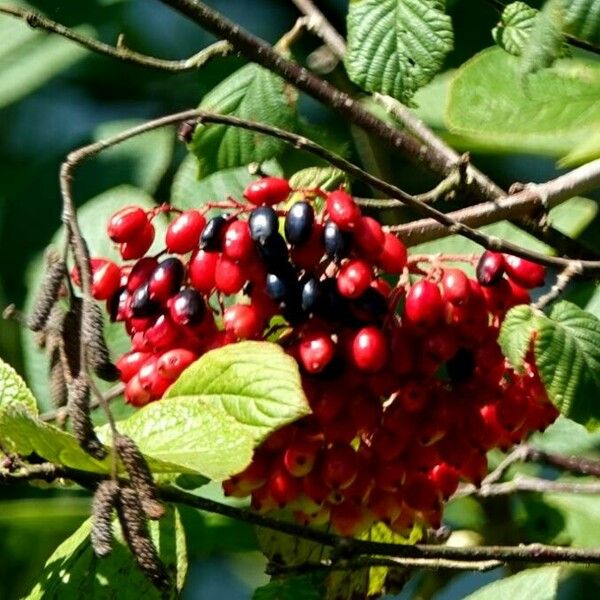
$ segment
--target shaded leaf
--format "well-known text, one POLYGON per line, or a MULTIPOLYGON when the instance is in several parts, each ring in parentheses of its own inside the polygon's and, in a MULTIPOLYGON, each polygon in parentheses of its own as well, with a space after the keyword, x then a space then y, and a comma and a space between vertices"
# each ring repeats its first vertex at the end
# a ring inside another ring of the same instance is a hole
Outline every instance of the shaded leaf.
POLYGON ((416 90, 430 81, 440 69, 446 55, 453 48, 453 32, 450 18, 444 12, 445 4, 444 0, 355 0, 350 3, 347 21, 348 37, 348 49, 345 59, 346 68, 352 81, 366 90, 390 95, 404 102, 408 102, 416 90))
POLYGON ((322 594, 317 576, 313 575, 290 577, 279 579, 274 579, 266 585, 256 589, 251 600, 321 600, 322 594))
POLYGON ((513 600, 555 600, 557 596, 558 581, 561 567, 543 567, 534 569, 528 569, 517 574, 500 580, 486 586, 467 596, 464 600, 496 600, 500 598, 509 598, 513 600))
POLYGON ((185 370, 166 394, 166 398, 188 398, 220 409, 232 417, 249 432, 256 444, 273 431, 309 413, 310 409, 302 388, 297 364, 290 356, 286 355, 280 346, 266 342, 240 342, 207 353, 185 370))

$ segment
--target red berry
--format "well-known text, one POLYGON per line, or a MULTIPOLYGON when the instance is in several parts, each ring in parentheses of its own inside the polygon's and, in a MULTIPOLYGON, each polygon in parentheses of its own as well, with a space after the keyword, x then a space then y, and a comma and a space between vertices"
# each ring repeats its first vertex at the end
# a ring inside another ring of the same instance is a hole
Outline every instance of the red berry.
POLYGON ((326 206, 329 217, 339 228, 346 231, 354 229, 361 217, 361 211, 359 207, 355 202, 350 194, 341 189, 328 194, 326 201, 326 206))
POLYGON ((384 249, 385 241, 385 235, 379 222, 371 217, 363 216, 357 223, 354 233, 354 241, 359 248, 368 258, 377 259, 380 257, 384 249))
POLYGON ((367 530, 371 525, 373 521, 373 515, 367 509, 352 502, 345 502, 332 507, 330 519, 332 526, 339 535, 349 537, 353 537, 367 530))
POLYGON ((307 270, 312 269, 320 262, 324 254, 323 229, 323 225, 319 223, 315 223, 312 228, 309 239, 305 243, 292 247, 290 253, 292 261, 298 268, 307 270))
POLYGON ((206 219, 198 210, 188 210, 181 213, 168 227, 165 238, 167 250, 172 253, 179 254, 185 254, 197 248, 200 240, 200 236, 206 224, 206 219))
POLYGON ((157 365, 157 372, 163 377, 174 380, 190 365, 197 360, 198 354, 182 348, 175 348, 164 353, 158 358, 157 365))
POLYGON ((154 226, 149 222, 147 222, 143 229, 132 239, 121 244, 120 249, 120 254, 124 260, 130 260, 140 258, 150 249, 154 240, 155 234, 154 226))
POLYGON ((201 324, 207 312, 206 305, 202 296, 195 290, 191 288, 185 288, 167 302, 169 309, 171 318, 177 325, 194 327, 201 324))
POLYGON ((335 345, 330 336, 323 333, 308 333, 300 343, 299 348, 300 359, 304 368, 310 373, 317 373, 323 370, 332 360, 335 354, 335 345))
POLYGON ((524 288, 519 285, 509 278, 508 282, 511 292, 511 300, 513 305, 525 304, 529 304, 531 301, 531 297, 528 291, 524 288))
POLYGON ((136 375, 145 362, 152 358, 152 354, 148 352, 131 351, 125 354, 124 354, 117 360, 116 365, 120 373, 121 382, 127 383, 130 379, 136 375))
POLYGON ((127 279, 127 291, 133 292, 139 288, 148 281, 151 275, 158 265, 158 260, 153 257, 144 257, 137 261, 131 269, 127 279))
POLYGON ((273 498, 281 508, 298 498, 302 491, 302 487, 299 480, 290 475, 285 468, 279 468, 272 472, 267 483, 269 491, 273 498))
POLYGON ((477 281, 483 286, 491 286, 498 282, 503 277, 505 266, 504 256, 500 253, 496 253, 488 250, 483 253, 478 262, 476 270, 477 281))
POLYGON ((455 468, 445 462, 441 462, 434 466, 429 473, 429 477, 445 499, 448 499, 457 489, 459 482, 459 473, 455 468))
POLYGON ((152 397, 149 391, 144 388, 141 384, 138 376, 134 375, 126 384, 124 394, 126 401, 136 407, 142 407, 152 401, 152 397))
POLYGON ((289 183, 286 179, 274 177, 265 177, 249 184, 244 192, 244 197, 251 203, 255 205, 274 205, 286 200, 291 191, 289 183))
POLYGON ((441 284, 443 293, 444 300, 454 305, 462 305, 468 303, 471 297, 471 286, 468 277, 461 269, 445 269, 443 275, 441 284))
POLYGON ((353 340, 351 351, 352 359, 355 365, 360 369, 364 371, 373 372, 379 371, 385 365, 388 355, 388 350, 387 341, 382 331, 374 326, 368 326, 359 330, 353 340))
POLYGON ((123 243, 132 241, 135 237, 139 236, 147 226, 148 222, 146 213, 142 208, 135 206, 128 206, 116 212, 109 221, 107 229, 110 239, 118 243, 123 243))
POLYGON ((382 253, 378 256, 377 261, 378 265, 387 273, 392 274, 401 274, 407 263, 407 251, 405 245, 398 237, 391 233, 387 232, 384 235, 384 241, 382 253))
POLYGON ((505 267, 507 275, 516 283, 522 287, 528 289, 539 287, 544 285, 545 275, 545 269, 543 266, 523 258, 511 255, 504 255, 505 267))
POLYGON ((179 336, 179 329, 176 324, 172 321, 168 315, 160 315, 154 324, 145 331, 145 338, 155 352, 159 352, 167 350, 175 344, 179 336))
POLYGON ((424 475, 420 474, 413 474, 407 481, 403 489, 403 494, 405 502, 412 509, 418 511, 429 511, 438 509, 440 505, 440 494, 432 481, 424 475))
POLYGON ((254 253, 254 243, 250 234, 250 229, 247 221, 237 220, 233 220, 227 227, 225 231, 223 243, 223 254, 230 259, 237 261, 243 261, 249 258, 254 253))
POLYGON ((221 256, 216 263, 215 274, 215 285, 217 290, 227 295, 234 295, 241 291, 247 279, 243 269, 239 264, 224 256, 221 256))
POLYGON ((369 286, 372 280, 372 271, 370 265, 365 261, 361 259, 351 259, 342 266, 337 276, 337 288, 341 295, 350 298, 356 298, 362 295, 369 286))
POLYGON ((172 382, 170 379, 165 378, 160 375, 157 369, 157 359, 153 358, 146 362, 141 368, 137 376, 137 377, 142 388, 148 392, 152 398, 156 399, 162 397, 172 382))
POLYGON ((204 294, 209 294, 215 286, 215 276, 216 266, 219 258, 219 254, 215 252, 209 252, 201 250, 193 254, 189 263, 189 271, 190 281, 193 287, 198 291, 204 294))
POLYGON ((346 488, 352 484, 358 473, 357 458, 356 453, 350 445, 346 444, 335 444, 324 452, 322 462, 322 472, 323 481, 332 489, 338 490, 346 488))
POLYGON ((425 327, 430 327, 436 324, 443 317, 444 305, 441 294, 437 285, 431 281, 423 279, 414 284, 407 294, 404 310, 404 316, 407 322, 414 325, 425 327))
MULTIPOLYGON (((95 299, 100 300, 106 300, 112 297, 116 293, 120 286, 121 282, 121 270, 115 263, 109 260, 101 258, 91 258, 90 263, 92 274, 92 294, 95 299)), ((80 280, 77 268, 74 268, 75 276, 71 278, 78 285, 80 285, 80 280)))
POLYGON ((184 277, 185 269, 182 262, 176 258, 171 257, 162 260, 150 276, 148 280, 149 294, 151 299, 162 303, 165 302, 180 289, 184 277))
POLYGON ((224 311, 223 318, 223 325, 226 331, 231 332, 237 339, 254 339, 261 333, 263 324, 260 313, 254 305, 236 304, 229 307, 224 311))
POLYGON ((314 443, 300 439, 291 443, 286 450, 283 457, 283 463, 288 472, 295 477, 304 477, 310 473, 314 466, 318 451, 318 446, 314 443))

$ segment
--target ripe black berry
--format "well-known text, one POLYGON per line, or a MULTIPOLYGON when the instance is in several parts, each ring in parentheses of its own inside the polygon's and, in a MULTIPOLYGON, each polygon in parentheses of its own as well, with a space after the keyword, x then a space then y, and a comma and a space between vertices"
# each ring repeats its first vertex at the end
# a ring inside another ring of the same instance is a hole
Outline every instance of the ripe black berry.
POLYGON ((475 371, 475 358, 472 352, 464 348, 460 348, 451 359, 446 362, 446 371, 448 376, 451 381, 459 383, 467 380, 472 376, 475 371))
POLYGON ((276 273, 268 273, 266 278, 265 287, 268 296, 279 303, 289 301, 293 296, 297 295, 298 287, 295 275, 292 269, 288 270, 287 269, 276 273))
POLYGON ((160 303, 150 298, 149 282, 146 282, 137 288, 134 292, 132 296, 130 308, 133 316, 137 318, 143 318, 155 316, 160 312, 160 303))
POLYGON ((310 314, 316 311, 322 298, 322 293, 320 281, 315 277, 309 277, 309 278, 301 282, 301 308, 305 313, 310 314))
POLYGON ((273 271, 287 270, 292 267, 289 262, 289 254, 287 245, 284 239, 279 233, 276 233, 268 238, 264 243, 257 246, 259 253, 268 270, 273 271))
POLYGON ((171 317, 176 324, 183 325, 196 325, 202 322, 206 311, 206 307, 202 296, 195 290, 191 288, 185 288, 175 296, 169 300, 169 306, 171 317))
POLYGON ((338 260, 347 256, 351 247, 352 237, 351 233, 342 231, 334 222, 328 221, 325 226, 324 231, 324 244, 326 254, 331 258, 338 260))
POLYGON ((309 239, 314 221, 314 211, 311 205, 307 202, 303 201, 299 201, 292 205, 286 216, 284 226, 286 239, 290 244, 297 245, 303 244, 309 239))
POLYGON ((363 294, 353 301, 352 306, 355 316, 359 319, 366 321, 378 321, 384 318, 388 312, 389 307, 386 298, 378 291, 370 286, 363 294))
POLYGON ((223 234, 228 221, 224 216, 220 215, 210 219, 204 228, 200 237, 200 248, 204 250, 215 251, 220 251, 222 246, 223 234))
POLYGON ((271 207, 263 206, 253 210, 250 214, 249 221, 250 233, 253 240, 259 244, 265 244, 267 240, 277 233, 278 229, 278 218, 276 213, 271 207))
POLYGON ((164 302, 178 291, 183 281, 185 270, 183 263, 177 258, 170 257, 162 260, 153 272, 148 282, 149 290, 151 298, 160 302, 164 302))

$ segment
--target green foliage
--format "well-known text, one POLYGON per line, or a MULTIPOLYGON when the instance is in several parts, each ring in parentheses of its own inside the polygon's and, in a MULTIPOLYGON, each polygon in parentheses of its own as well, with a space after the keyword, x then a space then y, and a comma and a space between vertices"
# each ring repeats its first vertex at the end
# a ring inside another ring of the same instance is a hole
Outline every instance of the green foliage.
POLYGON ((309 413, 310 409, 302 388, 297 363, 277 345, 266 342, 239 342, 207 353, 187 369, 167 392, 166 398, 185 398, 220 409, 240 424, 251 436, 257 444, 274 430, 309 413))
POLYGON ((492 31, 492 36, 498 45, 511 54, 520 56, 526 46, 538 12, 525 3, 518 1, 507 5, 503 11, 500 22, 492 31))
MULTIPOLYGON (((112 552, 107 558, 99 559, 94 555, 90 542, 91 521, 87 520, 75 533, 61 544, 47 561, 39 581, 25 600, 49 600, 59 598, 63 600, 122 598, 126 600, 166 600, 137 567, 131 554, 124 542, 117 523, 113 523, 113 532, 116 538, 112 552)), ((165 516, 158 522, 151 522, 149 526, 151 535, 161 558, 173 580, 173 589, 165 596, 172 599, 176 598, 184 583, 187 569, 187 561, 185 539, 178 512, 171 507, 165 516)))
POLYGON ((348 186, 348 178, 346 174, 337 168, 331 167, 312 167, 296 172, 290 179, 290 186, 295 189, 298 188, 303 188, 307 189, 320 188, 326 191, 332 191, 342 186, 348 186))
MULTIPOLYGON (((559 157, 569 153, 580 144, 587 142, 591 131, 600 126, 600 63, 591 60, 573 59, 559 61, 554 67, 528 76, 526 89, 514 84, 520 77, 520 60, 499 49, 488 49, 477 55, 458 70, 450 87, 446 116, 447 125, 451 131, 477 143, 480 147, 500 151, 529 152, 559 157)), ((588 151, 587 157, 594 153, 588 151)))
MULTIPOLYGON (((249 64, 237 71, 217 86, 203 98, 200 107, 211 111, 267 124, 291 131, 295 130, 297 92, 281 78, 254 64, 249 64)), ((285 146, 284 142, 241 129, 227 127, 223 125, 209 125, 196 128, 190 148, 197 158, 199 166, 198 175, 201 178, 219 170, 246 165, 253 162, 261 162, 277 156, 285 146)))
POLYGON ((450 18, 444 12, 445 2, 441 0, 353 0, 350 4, 347 23, 348 33, 348 50, 345 60, 346 69, 352 81, 366 90, 390 95, 404 102, 409 102, 415 91, 430 81, 440 69, 446 55, 453 48, 453 31, 450 18))
POLYGON ((309 576, 290 577, 282 579, 274 579, 266 585, 256 589, 251 600, 321 600, 322 594, 320 587, 320 583, 315 575, 309 576))
POLYGON ((564 26, 565 32, 577 38, 597 45, 600 44, 600 0, 563 0, 564 20, 564 26))
POLYGON ((527 307, 517 307, 508 313, 501 328, 500 341, 504 353, 516 368, 521 368, 529 340, 533 339, 535 362, 549 397, 562 414, 589 427, 595 427, 600 416, 600 406, 597 399, 600 388, 600 319, 569 302, 563 301, 554 305, 548 316, 527 307))
POLYGON ((543 567, 535 569, 530 569, 488 585, 465 598, 465 600, 495 600, 501 598, 509 598, 513 600, 555 600, 557 596, 560 567, 543 567))
POLYGON ((0 359, 0 411, 9 405, 15 405, 24 407, 32 414, 37 414, 37 405, 33 395, 23 380, 10 365, 0 359))

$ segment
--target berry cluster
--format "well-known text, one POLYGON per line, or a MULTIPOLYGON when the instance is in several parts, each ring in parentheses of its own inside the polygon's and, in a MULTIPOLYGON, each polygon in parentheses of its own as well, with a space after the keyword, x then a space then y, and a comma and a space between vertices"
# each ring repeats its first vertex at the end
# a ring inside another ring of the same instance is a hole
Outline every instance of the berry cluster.
POLYGON ((298 361, 312 414, 274 433, 256 451, 252 465, 223 484, 226 494, 251 498, 253 507, 263 512, 290 507, 297 521, 308 524, 330 523, 339 534, 355 535, 378 519, 403 534, 417 521, 433 526, 440 524, 443 501, 453 494, 461 479, 478 484, 487 471, 486 452, 493 448, 507 449, 534 430, 546 428, 558 414, 547 398, 531 360, 522 374, 507 366, 497 342, 499 327, 508 308, 529 301, 529 290, 544 283, 544 268, 521 258, 489 252, 482 254, 473 280, 461 269, 448 267, 442 257, 408 257, 404 243, 363 212, 347 191, 291 190, 287 179, 264 177, 247 186, 244 202, 232 199, 208 206, 227 211, 211 218, 196 210, 180 211, 166 204, 150 211, 127 206, 111 217, 107 234, 119 245, 124 266, 102 259, 92 259, 94 298, 105 300, 112 320, 125 322, 133 348, 118 361, 127 401, 138 407, 159 398, 186 367, 206 351, 244 339, 263 339, 279 331, 278 343, 298 361), (156 256, 145 256, 154 240, 153 218, 162 211, 174 215, 165 236, 165 250, 156 256))

